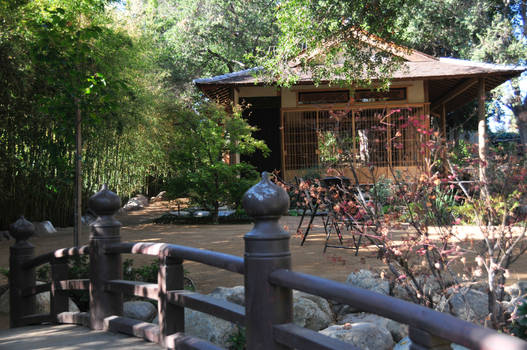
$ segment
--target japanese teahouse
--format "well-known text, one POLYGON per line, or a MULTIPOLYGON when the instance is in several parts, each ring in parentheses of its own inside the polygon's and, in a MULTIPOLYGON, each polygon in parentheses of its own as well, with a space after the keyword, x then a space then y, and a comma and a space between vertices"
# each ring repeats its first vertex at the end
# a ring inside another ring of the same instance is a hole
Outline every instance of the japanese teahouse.
POLYGON ((525 71, 525 67, 510 66, 475 62, 449 58, 436 58, 415 50, 403 48, 392 52, 404 60, 404 64, 393 76, 388 90, 380 91, 356 87, 350 89, 323 84, 315 85, 309 74, 303 74, 295 85, 290 88, 281 88, 271 83, 263 83, 256 73, 260 68, 249 69, 209 78, 195 79, 195 84, 210 99, 226 104, 249 104, 250 108, 245 113, 250 123, 260 129, 254 136, 265 141, 271 150, 271 156, 264 158, 258 155, 243 160, 250 162, 261 171, 280 170, 282 178, 289 180, 296 176, 302 176, 321 166, 320 138, 326 133, 339 133, 351 141, 349 145, 353 152, 353 167, 357 170, 361 183, 369 183, 366 169, 375 168, 377 176, 390 174, 389 168, 410 174, 416 173, 423 156, 416 145, 418 136, 415 127, 400 128, 411 117, 418 117, 429 125, 433 122, 445 135, 447 114, 478 98, 482 100, 487 92, 525 71), (381 119, 380 115, 387 116, 382 127, 378 127, 381 119), (334 118, 335 113, 345 114, 344 118, 334 118), (398 142, 390 143, 397 136, 398 142))

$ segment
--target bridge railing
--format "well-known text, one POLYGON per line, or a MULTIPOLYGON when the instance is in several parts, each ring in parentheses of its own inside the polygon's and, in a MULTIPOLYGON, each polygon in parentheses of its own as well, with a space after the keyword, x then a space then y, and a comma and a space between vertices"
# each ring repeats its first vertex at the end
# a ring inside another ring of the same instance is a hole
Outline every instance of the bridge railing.
POLYGON ((89 246, 58 250, 34 258, 34 248, 27 240, 35 230, 23 217, 12 226, 11 233, 18 241, 11 247, 10 266, 11 327, 48 322, 84 324, 93 329, 104 329, 144 338, 169 349, 219 349, 214 344, 184 334, 185 328, 184 308, 190 308, 246 327, 247 349, 354 349, 351 345, 293 324, 292 289, 316 295, 410 325, 411 349, 449 349, 452 342, 474 349, 527 349, 527 343, 519 339, 463 321, 452 316, 401 300, 333 281, 292 271, 289 244, 290 235, 279 226, 278 220, 288 209, 289 199, 285 191, 270 182, 265 173, 262 181, 247 192, 242 201, 247 214, 254 218, 254 228, 244 236, 245 253, 243 258, 226 254, 179 245, 159 243, 122 243, 120 237, 120 223, 113 217, 121 205, 119 197, 105 187, 90 199, 89 206, 98 216, 92 227, 89 246), (186 259, 244 275, 245 293, 245 307, 197 293, 184 290, 183 263, 186 259), (121 254, 139 254, 155 256, 160 260, 157 284, 122 280, 121 254), (156 300, 158 305, 158 325, 123 317, 123 295, 135 296, 156 300), (90 254, 90 280, 67 280, 67 259, 72 255, 90 254), (90 313, 68 312, 67 290, 90 290, 90 313), (50 315, 35 315, 35 295, 48 289, 51 293, 50 315), (50 261, 52 282, 44 285, 35 285, 35 267, 50 261))

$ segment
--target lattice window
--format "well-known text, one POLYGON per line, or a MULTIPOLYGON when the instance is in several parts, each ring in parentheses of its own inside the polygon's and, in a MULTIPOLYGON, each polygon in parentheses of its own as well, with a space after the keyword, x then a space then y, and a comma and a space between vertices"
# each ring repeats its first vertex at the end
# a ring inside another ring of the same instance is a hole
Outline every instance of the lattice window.
POLYGON ((305 169, 331 166, 348 167, 352 165, 384 167, 393 166, 414 166, 422 162, 424 156, 420 153, 420 146, 424 136, 417 132, 413 119, 417 118, 420 123, 428 123, 425 106, 410 108, 375 108, 331 111, 327 110, 284 112, 283 117, 284 123, 283 134, 284 138, 285 170, 305 169))

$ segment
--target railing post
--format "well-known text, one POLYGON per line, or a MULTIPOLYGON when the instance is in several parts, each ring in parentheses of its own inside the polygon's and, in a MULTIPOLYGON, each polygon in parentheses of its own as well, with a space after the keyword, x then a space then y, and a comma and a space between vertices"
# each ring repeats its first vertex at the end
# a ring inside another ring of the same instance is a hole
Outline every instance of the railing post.
POLYGON ((160 262, 158 276, 158 309, 159 331, 159 344, 166 347, 166 337, 177 332, 184 332, 184 308, 172 304, 167 302, 167 291, 174 290, 184 290, 184 275, 182 259, 167 257, 161 257, 160 262))
POLYGON ((36 313, 36 299, 35 295, 26 297, 22 296, 22 290, 26 288, 35 286, 35 268, 25 269, 21 265, 34 257, 34 246, 26 240, 35 234, 35 229, 34 225, 22 216, 14 224, 10 225, 9 232, 16 241, 14 245, 10 247, 9 293, 10 301, 10 327, 13 328, 25 325, 22 319, 22 317, 36 313))
POLYGON ((51 262, 51 280, 52 282, 50 296, 50 313, 53 319, 56 320, 57 315, 63 312, 67 312, 69 310, 68 293, 66 290, 62 290, 59 284, 61 280, 68 280, 68 258, 54 258, 51 262))
POLYGON ((245 244, 245 294, 247 350, 269 350, 288 349, 274 341, 273 330, 273 325, 292 322, 292 293, 290 289, 276 286, 269 283, 269 276, 275 269, 291 269, 291 260, 289 244, 290 235, 280 227, 278 221, 283 214, 287 213, 289 205, 289 198, 286 191, 269 181, 268 174, 264 172, 261 181, 246 192, 242 200, 243 206, 247 214, 254 218, 254 228, 244 236, 245 244))
POLYGON ((107 245, 120 242, 120 231, 121 223, 114 218, 114 215, 120 207, 121 203, 120 198, 114 193, 108 190, 107 186, 103 185, 102 189, 90 198, 88 202, 89 208, 97 215, 97 219, 91 224, 90 247, 90 328, 98 330, 103 329, 105 318, 114 315, 122 316, 123 304, 122 294, 110 292, 105 289, 107 280, 113 280, 122 279, 122 273, 121 258, 120 254, 105 254, 105 248, 107 245))
POLYGON ((410 327, 409 332, 409 336, 411 343, 410 350, 451 350, 451 343, 447 340, 438 337, 430 334, 427 332, 414 327, 410 327))

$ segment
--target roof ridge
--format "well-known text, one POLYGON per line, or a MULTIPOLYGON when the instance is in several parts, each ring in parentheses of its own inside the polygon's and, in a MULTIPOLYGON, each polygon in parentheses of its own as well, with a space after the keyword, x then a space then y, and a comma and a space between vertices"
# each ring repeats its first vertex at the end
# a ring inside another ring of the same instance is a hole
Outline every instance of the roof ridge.
POLYGON ((221 80, 245 75, 245 74, 259 71, 263 70, 263 67, 259 66, 251 68, 250 68, 243 70, 224 74, 206 78, 198 78, 193 80, 193 83, 196 84, 204 83, 208 83, 221 80))

